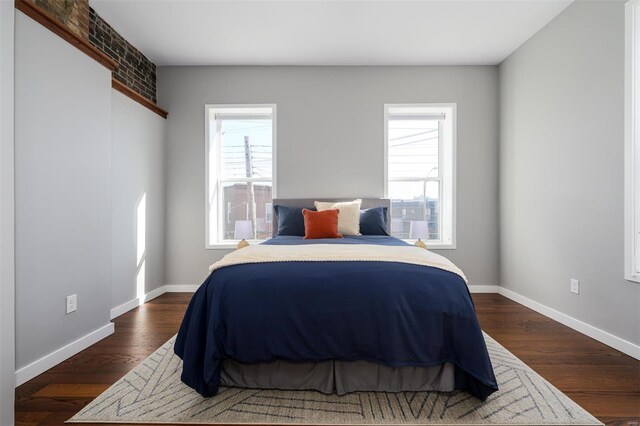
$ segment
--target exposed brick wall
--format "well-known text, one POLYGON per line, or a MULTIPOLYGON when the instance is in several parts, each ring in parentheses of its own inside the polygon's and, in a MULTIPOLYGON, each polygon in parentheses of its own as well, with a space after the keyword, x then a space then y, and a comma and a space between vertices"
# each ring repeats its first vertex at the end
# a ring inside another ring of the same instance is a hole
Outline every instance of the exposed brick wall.
POLYGON ((89 0, 29 0, 52 15, 76 35, 90 42, 100 50, 108 55, 119 64, 113 72, 113 77, 131 89, 153 102, 157 104, 156 87, 156 66, 137 49, 129 43, 89 6, 89 0))
POLYGON ((89 8, 89 41, 96 47, 117 61, 118 65, 113 74, 114 78, 153 102, 157 104, 156 87, 156 66, 137 49, 129 43, 91 8, 89 8))
POLYGON ((29 0, 33 3, 50 13, 55 17, 71 31, 87 41, 89 37, 89 0, 29 0))

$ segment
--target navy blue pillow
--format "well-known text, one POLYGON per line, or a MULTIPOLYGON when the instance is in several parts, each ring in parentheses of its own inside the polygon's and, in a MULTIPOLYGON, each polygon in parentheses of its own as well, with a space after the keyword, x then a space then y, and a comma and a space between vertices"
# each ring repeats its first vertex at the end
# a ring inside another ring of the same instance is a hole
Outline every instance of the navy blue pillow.
MULTIPOLYGON (((276 216, 278 228, 276 235, 299 236, 304 236, 305 234, 304 217, 302 213, 303 208, 299 207, 288 207, 275 204, 274 209, 276 216)), ((315 211, 315 208, 309 208, 309 210, 315 211)))
POLYGON ((360 233, 363 235, 390 235, 387 231, 388 228, 387 223, 387 207, 377 207, 365 210, 361 210, 360 219, 360 233))

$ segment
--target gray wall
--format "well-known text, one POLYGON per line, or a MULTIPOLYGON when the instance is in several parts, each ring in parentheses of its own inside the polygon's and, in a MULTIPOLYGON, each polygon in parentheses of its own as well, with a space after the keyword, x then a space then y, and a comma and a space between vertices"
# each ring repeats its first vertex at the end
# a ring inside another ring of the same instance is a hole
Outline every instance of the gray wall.
POLYGON ((15 269, 14 254, 14 128, 14 17, 15 11, 13 2, 4 2, 0 3, 0 425, 12 425, 14 420, 15 355, 14 304, 15 291, 14 280, 15 269))
POLYGON ((142 295, 137 293, 137 275, 144 276, 146 293, 165 284, 164 270, 165 148, 165 119, 120 93, 114 90, 112 94, 112 125, 111 129, 112 151, 112 246, 111 307, 113 308, 130 301, 142 295), (146 249, 139 266, 137 256, 137 209, 144 193, 146 197, 145 242, 146 249), (144 262, 144 273, 139 272, 144 262))
POLYGON ((636 344, 640 343, 640 285, 624 280, 623 226, 624 74, 624 1, 602 2, 575 2, 500 65, 501 119, 500 170, 501 265, 500 282, 502 286, 636 344), (581 280, 580 296, 570 293, 569 281, 572 277, 581 280))
POLYGON ((111 256, 111 73, 104 67, 21 12, 16 12, 15 31, 15 168, 16 256, 16 367, 20 368, 109 323, 111 256), (78 294, 78 311, 65 315, 65 296, 78 294))
POLYGON ((166 271, 168 284, 200 284, 207 274, 207 267, 227 252, 205 249, 204 160, 204 105, 208 103, 277 103, 277 196, 281 198, 304 197, 383 197, 383 103, 454 102, 458 103, 457 208, 457 249, 442 251, 463 269, 473 284, 498 284, 498 84, 497 67, 160 67, 158 73, 159 103, 170 111, 167 127, 167 244, 166 271))

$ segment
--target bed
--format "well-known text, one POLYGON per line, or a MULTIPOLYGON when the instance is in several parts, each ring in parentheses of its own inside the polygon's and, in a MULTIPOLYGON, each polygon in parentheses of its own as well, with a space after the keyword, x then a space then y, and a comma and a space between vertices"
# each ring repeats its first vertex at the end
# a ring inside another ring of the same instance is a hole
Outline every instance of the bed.
MULTIPOLYGON (((210 275, 192 297, 176 340, 175 352, 183 361, 182 381, 205 397, 215 395, 221 385, 255 388, 301 389, 340 394, 359 391, 442 391, 465 390, 483 401, 498 388, 464 275, 447 259, 389 236, 347 236, 341 239, 306 240, 298 236, 277 236, 263 243, 237 250, 212 266, 210 275)), ((313 207, 313 200, 274 200, 274 205, 313 207)), ((389 200, 363 199, 363 209, 389 205, 389 200)))

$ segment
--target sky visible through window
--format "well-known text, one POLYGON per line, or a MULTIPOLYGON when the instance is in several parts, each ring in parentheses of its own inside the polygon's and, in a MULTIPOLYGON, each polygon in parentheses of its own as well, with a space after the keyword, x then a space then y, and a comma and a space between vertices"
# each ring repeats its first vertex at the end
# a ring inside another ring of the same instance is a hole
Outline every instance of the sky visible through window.
MULTIPOLYGON (((390 179, 407 178, 414 178, 421 179, 438 177, 438 120, 396 120, 390 119, 388 125, 389 160, 388 171, 390 179)), ((391 184, 389 188, 389 194, 392 198, 403 199, 421 199, 424 195, 428 198, 438 198, 438 185, 424 185, 422 181, 414 181, 405 183, 391 184)))
POLYGON ((240 119, 222 120, 221 152, 223 173, 222 178, 246 178, 245 136, 249 138, 252 172, 250 177, 272 179, 272 121, 268 119, 240 119))

